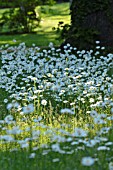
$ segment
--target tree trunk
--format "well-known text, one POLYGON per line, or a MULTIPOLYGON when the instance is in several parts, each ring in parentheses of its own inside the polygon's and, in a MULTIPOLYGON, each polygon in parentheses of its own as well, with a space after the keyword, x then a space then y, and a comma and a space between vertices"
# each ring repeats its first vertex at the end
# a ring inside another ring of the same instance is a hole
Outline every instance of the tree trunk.
POLYGON ((67 38, 65 42, 65 43, 69 43, 73 46, 75 46, 81 49, 85 48, 86 49, 93 48, 95 44, 95 41, 98 40, 100 41, 101 45, 106 47, 113 48, 113 0, 89 0, 91 1, 83 0, 72 0, 71 7, 71 26, 68 32, 67 38))

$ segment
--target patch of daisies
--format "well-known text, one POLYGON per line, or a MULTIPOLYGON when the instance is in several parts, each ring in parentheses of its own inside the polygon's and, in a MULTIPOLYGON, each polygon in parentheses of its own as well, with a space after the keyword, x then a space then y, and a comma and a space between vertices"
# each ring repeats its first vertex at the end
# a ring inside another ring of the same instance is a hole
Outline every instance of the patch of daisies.
MULTIPOLYGON (((112 129, 113 113, 113 73, 108 74, 113 68, 113 54, 109 54, 105 56, 101 55, 100 50, 102 51, 104 48, 99 46, 99 42, 97 41, 96 53, 92 50, 88 51, 83 50, 79 51, 68 44, 64 47, 63 52, 60 48, 56 49, 51 43, 49 49, 40 50, 39 48, 34 45, 30 48, 27 48, 23 42, 18 46, 11 47, 7 45, 0 47, 2 65, 0 69, 0 88, 5 89, 9 94, 9 99, 3 100, 7 104, 8 114, 3 120, 0 120, 0 127, 2 132, 0 136, 1 144, 5 144, 10 143, 10 151, 19 150, 18 148, 29 149, 31 153, 29 158, 35 158, 36 152, 41 146, 43 149, 42 155, 45 155, 52 151, 62 154, 72 154, 76 152, 83 151, 84 155, 87 148, 95 148, 94 155, 84 156, 81 160, 81 164, 85 166, 92 166, 96 161, 97 165, 99 161, 98 154, 104 151, 109 152, 113 152, 113 142, 112 138, 108 139, 111 133, 113 135, 112 129), (76 126, 79 119, 80 122, 80 117, 88 117, 88 122, 82 127, 76 126), (97 131, 94 136, 90 134, 96 126, 97 131), (88 129, 92 130, 90 133, 88 129)), ((106 157, 106 162, 109 161, 109 170, 113 165, 113 157, 106 157)), ((60 158, 56 158, 52 162, 58 162, 60 158)))

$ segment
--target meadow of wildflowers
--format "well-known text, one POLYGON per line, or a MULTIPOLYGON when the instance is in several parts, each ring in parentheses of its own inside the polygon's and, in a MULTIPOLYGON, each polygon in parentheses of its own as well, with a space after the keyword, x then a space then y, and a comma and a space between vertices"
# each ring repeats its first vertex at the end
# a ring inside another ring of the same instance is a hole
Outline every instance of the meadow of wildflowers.
POLYGON ((104 47, 99 46, 99 41, 96 41, 96 51, 91 50, 87 51, 83 50, 79 51, 68 44, 62 50, 59 48, 55 49, 51 42, 48 48, 42 50, 34 44, 29 48, 26 47, 25 43, 22 43, 18 46, 8 46, 10 45, 1 46, 0 51, 1 55, 0 82, 0 89, 8 93, 8 98, 3 99, 7 110, 5 115, 1 113, 0 128, 0 169, 5 170, 58 170, 56 169, 63 170, 64 168, 67 170, 80 170, 84 169, 113 170, 113 72, 113 54, 111 53, 104 55, 103 54, 104 47))

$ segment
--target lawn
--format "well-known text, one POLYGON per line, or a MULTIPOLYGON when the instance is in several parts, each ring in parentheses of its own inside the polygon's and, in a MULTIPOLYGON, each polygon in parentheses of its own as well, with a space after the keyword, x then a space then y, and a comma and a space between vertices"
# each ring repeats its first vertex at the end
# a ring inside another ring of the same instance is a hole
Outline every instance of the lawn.
MULTIPOLYGON (((113 170, 113 71, 113 54, 104 55, 104 48, 100 46, 99 41, 96 41, 96 53, 92 50, 88 51, 78 51, 76 47, 71 47, 70 44, 65 45, 63 50, 54 47, 54 46, 51 42, 48 48, 40 49, 35 42, 36 34, 32 42, 28 42, 27 36, 33 36, 31 35, 25 35, 25 43, 20 41, 19 42, 20 35, 17 35, 18 39, 16 37, 12 37, 11 42, 4 42, 4 46, 0 46, 0 53, 1 57, 0 64, 0 169, 3 170, 82 170, 113 170), (13 38, 17 40, 17 42, 13 42, 13 38)), ((49 17, 55 21, 55 17, 59 18, 58 14, 62 11, 62 17, 65 13, 65 10, 62 10, 62 3, 61 5, 50 7, 54 8, 58 7, 58 11, 52 17, 52 13, 56 11, 48 10, 41 16, 48 19, 48 23, 55 26, 54 24, 50 22, 49 17)), ((42 36, 49 32, 51 28, 47 28, 47 23, 43 21, 42 24, 44 24, 41 29, 46 31, 42 36)), ((47 34, 46 43, 40 44, 44 37, 40 39, 38 46, 46 46, 50 39, 47 34)), ((53 40, 57 43, 54 45, 58 45, 56 40, 53 40)), ((6 38, 10 36, 3 36, 6 38)))
MULTIPOLYGON (((27 46, 31 46, 34 42, 37 46, 48 46, 49 42, 53 42, 56 45, 58 45, 63 41, 59 40, 58 39, 58 34, 56 34, 56 32, 52 30, 53 27, 57 27, 59 22, 60 21, 64 21, 65 24, 70 23, 69 7, 69 3, 61 3, 63 4, 58 4, 51 6, 43 6, 43 8, 39 7, 36 8, 37 14, 38 12, 40 16, 41 14, 41 22, 39 27, 35 30, 38 33, 34 34, 30 34, 12 35, 1 35, 0 38, 0 45, 7 44, 13 45, 15 44, 17 45, 22 42, 25 42, 27 46), (12 40, 16 40, 16 44, 14 41, 12 40)), ((0 12, 1 14, 3 11, 0 12)))

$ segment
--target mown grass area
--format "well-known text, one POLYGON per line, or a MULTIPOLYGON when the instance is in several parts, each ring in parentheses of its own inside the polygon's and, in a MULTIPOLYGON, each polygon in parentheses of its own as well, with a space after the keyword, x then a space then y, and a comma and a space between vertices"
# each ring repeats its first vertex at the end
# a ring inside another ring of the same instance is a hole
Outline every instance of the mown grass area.
MULTIPOLYGON (((60 4, 56 4, 52 6, 48 6, 38 7, 36 8, 37 14, 38 12, 40 16, 41 14, 41 22, 39 28, 38 26, 36 30, 34 30, 38 33, 34 34, 30 34, 14 35, 1 35, 0 38, 0 45, 7 44, 13 45, 15 44, 17 45, 22 42, 25 42, 27 46, 31 46, 34 42, 37 46, 48 46, 49 43, 52 42, 56 45, 58 45, 62 42, 61 40, 57 40, 58 36, 52 29, 53 27, 57 27, 59 21, 64 21, 64 23, 70 23, 70 17, 69 12, 70 14, 69 7, 69 3, 62 3, 60 4), (16 40, 16 44, 14 41, 12 40, 16 40)), ((1 13, 5 10, 0 10, 0 14, 1 13)))

